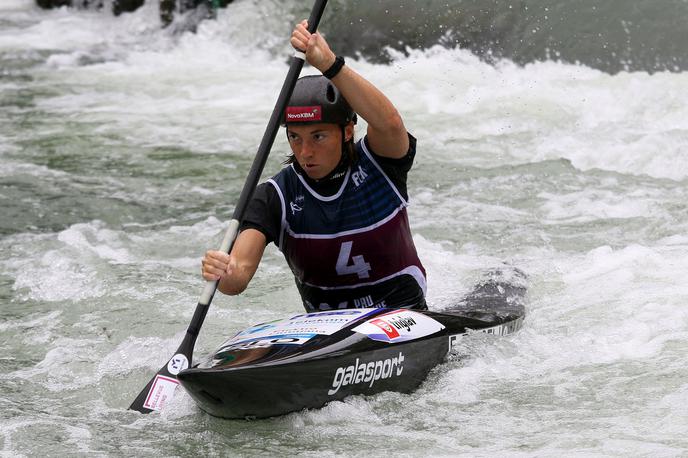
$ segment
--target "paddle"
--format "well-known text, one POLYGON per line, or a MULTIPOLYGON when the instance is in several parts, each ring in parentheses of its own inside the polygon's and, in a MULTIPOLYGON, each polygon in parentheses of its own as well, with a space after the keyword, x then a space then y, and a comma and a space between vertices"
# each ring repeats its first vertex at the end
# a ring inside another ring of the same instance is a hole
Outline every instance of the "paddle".
MULTIPOLYGON (((194 346, 213 297, 218 285, 218 281, 207 281, 183 340, 176 352, 148 383, 135 399, 129 408, 144 413, 162 409, 166 403, 172 398, 179 383, 175 375, 191 365, 194 346)), ((219 250, 230 253, 246 209, 259 180, 280 125, 280 119, 286 108, 304 63, 305 56, 297 51, 292 59, 290 67, 248 175, 245 182, 237 204, 219 250)), ((313 33, 317 28, 328 0, 316 0, 312 9, 308 23, 309 32, 313 33)))

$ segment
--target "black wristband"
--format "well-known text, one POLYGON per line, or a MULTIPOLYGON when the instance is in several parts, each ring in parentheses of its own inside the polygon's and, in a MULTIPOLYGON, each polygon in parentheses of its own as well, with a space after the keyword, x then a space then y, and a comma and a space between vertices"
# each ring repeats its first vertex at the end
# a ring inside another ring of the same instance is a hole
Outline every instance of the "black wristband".
POLYGON ((331 79, 335 77, 340 71, 344 65, 345 61, 343 57, 337 56, 332 66, 322 73, 325 78, 331 79))

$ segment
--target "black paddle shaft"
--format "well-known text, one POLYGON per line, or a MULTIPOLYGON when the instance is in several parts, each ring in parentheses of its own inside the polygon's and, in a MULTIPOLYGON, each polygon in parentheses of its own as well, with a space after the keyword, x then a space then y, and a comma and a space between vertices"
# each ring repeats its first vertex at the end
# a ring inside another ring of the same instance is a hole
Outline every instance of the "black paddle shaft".
MULTIPOLYGON (((230 226, 234 223, 236 231, 231 226, 223 242, 222 251, 230 253, 238 231, 238 226, 243 219, 249 202, 258 183, 280 126, 280 121, 287 106, 304 63, 303 58, 295 55, 292 59, 288 73, 286 77, 265 131, 234 211, 230 226)), ((212 293, 202 295, 187 332, 195 337, 198 333, 206 315, 208 307, 217 288, 219 281, 209 282, 212 288, 212 293)), ((308 31, 313 34, 317 29, 328 0, 316 0, 308 20, 308 31)))
MULTIPOLYGON (((248 175, 246 179, 241 193, 222 243, 220 250, 229 253, 238 234, 239 227, 254 191, 258 183, 280 126, 281 117, 285 110, 303 66, 304 62, 303 56, 296 53, 292 59, 291 64, 248 175)), ((163 391, 155 388, 162 385, 165 379, 169 383, 176 383, 176 374, 182 369, 191 365, 194 346, 219 282, 217 280, 207 282, 181 344, 174 355, 158 372, 149 382, 133 402, 129 408, 144 413, 148 413, 158 408, 153 409, 146 407, 153 405, 151 398, 155 396, 160 396, 163 391)), ((316 0, 308 20, 308 30, 312 33, 316 31, 326 7, 327 0, 316 0)))

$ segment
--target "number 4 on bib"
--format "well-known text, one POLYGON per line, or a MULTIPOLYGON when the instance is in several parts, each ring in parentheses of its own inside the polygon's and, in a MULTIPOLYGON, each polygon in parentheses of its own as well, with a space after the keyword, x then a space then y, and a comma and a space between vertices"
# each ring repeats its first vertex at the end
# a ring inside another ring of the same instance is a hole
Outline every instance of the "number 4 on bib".
POLYGON ((365 261, 362 255, 356 255, 351 258, 352 263, 350 265, 349 262, 353 242, 349 241, 341 244, 340 252, 337 259, 336 270, 339 275, 357 274, 360 279, 369 278, 369 274, 371 267, 369 263, 365 261))

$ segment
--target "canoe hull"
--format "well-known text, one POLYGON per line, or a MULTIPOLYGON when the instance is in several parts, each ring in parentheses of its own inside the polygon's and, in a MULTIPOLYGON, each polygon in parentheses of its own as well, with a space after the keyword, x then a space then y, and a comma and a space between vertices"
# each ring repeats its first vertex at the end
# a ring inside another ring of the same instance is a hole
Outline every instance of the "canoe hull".
POLYGON ((352 395, 371 395, 385 391, 411 392, 421 384, 433 368, 444 361, 451 348, 465 335, 473 330, 500 335, 512 333, 521 327, 525 313, 523 302, 525 287, 492 281, 480 285, 453 309, 442 312, 383 309, 361 309, 303 314, 275 323, 257 325, 230 339, 205 361, 178 374, 178 380, 202 409, 212 415, 225 418, 264 418, 309 408, 318 408, 334 400, 340 400, 352 395))

